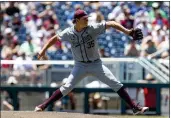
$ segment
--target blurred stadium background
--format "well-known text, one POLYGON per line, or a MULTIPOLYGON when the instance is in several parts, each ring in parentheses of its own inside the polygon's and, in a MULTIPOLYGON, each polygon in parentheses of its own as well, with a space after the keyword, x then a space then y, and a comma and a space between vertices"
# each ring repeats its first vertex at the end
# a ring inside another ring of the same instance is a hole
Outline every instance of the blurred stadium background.
MULTIPOLYGON (((1 110, 9 110, 32 111, 36 105, 40 104, 43 100, 49 96, 49 92, 41 91, 41 87, 47 87, 46 90, 51 92, 50 88, 58 87, 65 82, 65 78, 67 78, 73 66, 72 54, 70 49, 71 45, 66 42, 58 42, 47 51, 47 56, 53 62, 47 61, 42 61, 38 64, 36 64, 37 60, 36 56, 37 54, 43 46, 53 35, 67 27, 72 25, 72 18, 75 10, 81 8, 91 15, 89 19, 89 23, 100 22, 104 20, 114 20, 120 23, 128 29, 138 27, 142 29, 144 36, 143 40, 138 42, 132 42, 130 38, 126 35, 113 29, 108 29, 105 34, 100 35, 98 38, 100 50, 99 51, 104 63, 115 75, 119 80, 129 86, 135 86, 127 89, 129 93, 135 101, 139 101, 141 105, 145 105, 150 107, 150 111, 145 114, 169 116, 169 101, 170 103, 169 86, 170 80, 169 75, 170 65, 169 67, 170 49, 169 45, 170 39, 170 2, 164 2, 109 2, 64 2, 60 2, 1 2, 0 20, 1 28, 0 36, 1 66, 1 110), (20 90, 14 94, 14 90, 20 90), (149 84, 152 88, 148 88, 149 84), (26 64, 22 61, 25 60, 26 64)), ((86 109, 85 104, 89 105, 88 113, 97 114, 131 114, 130 110, 126 105, 125 107, 116 93, 98 92, 99 88, 108 88, 108 86, 98 81, 98 79, 90 76, 80 82, 75 88, 96 88, 96 92, 92 92, 86 97, 87 101, 86 102, 83 90, 82 93, 72 92, 61 100, 59 100, 47 110, 85 113, 86 109)))

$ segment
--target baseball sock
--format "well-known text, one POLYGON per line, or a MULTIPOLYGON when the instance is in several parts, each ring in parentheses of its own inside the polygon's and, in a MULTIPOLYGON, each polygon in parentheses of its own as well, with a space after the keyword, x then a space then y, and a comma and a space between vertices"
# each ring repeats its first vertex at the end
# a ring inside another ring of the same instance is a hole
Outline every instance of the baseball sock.
POLYGON ((130 107, 133 108, 135 107, 135 104, 131 99, 124 87, 121 87, 117 92, 120 97, 126 102, 127 102, 130 107))
POLYGON ((51 98, 46 99, 43 103, 38 106, 39 107, 43 109, 43 110, 50 104, 56 101, 57 100, 58 100, 63 97, 63 96, 60 90, 58 89, 49 97, 51 98))

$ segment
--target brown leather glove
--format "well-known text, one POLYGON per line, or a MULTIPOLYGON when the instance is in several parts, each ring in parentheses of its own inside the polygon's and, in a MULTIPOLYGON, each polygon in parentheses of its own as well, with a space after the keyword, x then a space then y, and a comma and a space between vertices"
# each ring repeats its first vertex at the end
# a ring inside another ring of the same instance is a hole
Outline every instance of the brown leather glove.
POLYGON ((142 40, 143 38, 143 34, 141 29, 137 28, 136 29, 132 29, 131 34, 130 32, 130 36, 132 36, 133 40, 136 40, 134 41, 138 40, 142 40))

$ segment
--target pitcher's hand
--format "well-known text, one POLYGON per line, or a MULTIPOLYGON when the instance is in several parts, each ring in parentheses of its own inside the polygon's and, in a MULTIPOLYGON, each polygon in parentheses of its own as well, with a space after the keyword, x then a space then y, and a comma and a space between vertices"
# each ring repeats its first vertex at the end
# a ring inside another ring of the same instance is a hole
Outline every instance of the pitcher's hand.
POLYGON ((41 52, 37 54, 39 55, 37 56, 38 60, 39 60, 44 57, 45 57, 45 51, 41 50, 43 51, 39 51, 41 52))

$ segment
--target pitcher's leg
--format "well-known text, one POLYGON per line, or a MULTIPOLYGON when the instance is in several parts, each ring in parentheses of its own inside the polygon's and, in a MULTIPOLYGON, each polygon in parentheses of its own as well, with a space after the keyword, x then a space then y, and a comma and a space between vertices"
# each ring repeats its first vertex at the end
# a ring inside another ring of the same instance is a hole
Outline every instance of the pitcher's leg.
POLYGON ((47 108, 48 105, 55 102, 57 100, 58 100, 63 97, 62 93, 61 93, 60 89, 58 89, 49 97, 51 98, 46 99, 43 103, 37 106, 36 105, 35 111, 42 111, 47 108))
POLYGON ((125 89, 124 90, 123 84, 120 83, 115 77, 112 73, 106 66, 102 65, 100 69, 99 67, 99 70, 97 70, 101 72, 97 72, 96 76, 100 79, 99 80, 110 86, 115 92, 117 92, 120 97, 132 108, 134 113, 136 114, 141 112, 142 113, 149 109, 148 107, 141 107, 135 104, 131 99, 129 95, 125 89))
POLYGON ((106 66, 102 65, 100 66, 95 70, 93 74, 95 74, 96 77, 101 81, 109 86, 116 92, 124 85, 119 81, 118 81, 112 73, 106 66))
POLYGON ((46 108, 47 108, 48 105, 56 101, 57 100, 58 100, 69 93, 74 87, 85 75, 85 73, 83 69, 78 67, 74 67, 73 71, 72 72, 69 76, 65 84, 63 85, 53 93, 51 97, 46 100, 41 104, 36 107, 35 110, 36 111, 42 111, 46 108))
POLYGON ((80 75, 80 73, 74 76, 73 74, 70 74, 65 84, 60 87, 59 89, 61 92, 63 96, 67 95, 75 86, 84 76, 80 75))

